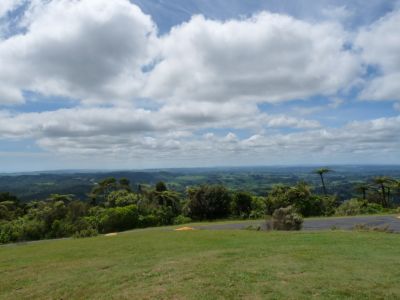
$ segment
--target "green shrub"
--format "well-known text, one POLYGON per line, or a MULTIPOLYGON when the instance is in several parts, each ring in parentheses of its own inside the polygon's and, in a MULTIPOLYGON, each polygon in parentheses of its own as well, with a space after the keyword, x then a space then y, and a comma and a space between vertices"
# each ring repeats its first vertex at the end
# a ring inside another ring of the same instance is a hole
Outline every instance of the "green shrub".
POLYGON ((0 243, 4 243, 24 241, 35 240, 39 240, 45 238, 46 231, 45 230, 45 226, 44 222, 39 220, 33 219, 33 220, 25 218, 19 218, 9 222, 2 223, 0 226, 0 243))
POLYGON ((337 204, 337 200, 335 196, 327 196, 313 195, 310 190, 310 188, 305 182, 298 182, 295 186, 275 185, 266 198, 266 210, 268 214, 272 214, 277 209, 284 207, 292 206, 302 215, 306 217, 312 216, 333 215, 337 204))
POLYGON ((377 203, 367 203, 367 205, 361 209, 361 213, 366 214, 377 214, 381 213, 385 211, 385 208, 381 207, 383 206, 377 203))
POLYGON ((58 238, 65 237, 70 235, 68 224, 62 220, 56 220, 52 223, 50 231, 46 236, 50 238, 58 238))
POLYGON ((235 193, 234 194, 232 200, 232 207, 231 209, 233 214, 242 218, 248 218, 249 215, 252 209, 252 196, 251 194, 247 192, 240 191, 235 193))
POLYGON ((20 233, 20 237, 19 235, 18 241, 33 240, 39 240, 45 238, 46 232, 46 226, 45 222, 36 219, 30 220, 29 220, 25 218, 21 218, 17 220, 19 224, 15 224, 15 222, 13 222, 16 228, 20 233))
POLYGON ((189 200, 187 204, 187 209, 190 217, 197 220, 209 220, 228 217, 230 213, 231 204, 232 198, 229 191, 223 186, 219 185, 203 185, 203 186, 192 188, 188 190, 188 196, 189 200))
POLYGON ((301 215, 297 213, 296 209, 291 206, 289 206, 285 208, 280 208, 275 210, 272 216, 272 229, 277 230, 300 230, 302 227, 303 219, 301 215))
POLYGON ((159 217, 153 214, 150 214, 146 215, 140 215, 139 218, 139 223, 138 227, 142 228, 149 227, 159 226, 161 223, 161 221, 159 217))
POLYGON ((354 199, 350 199, 350 200, 343 202, 336 210, 336 215, 345 216, 349 216, 363 214, 375 214, 384 212, 385 210, 380 204, 374 203, 368 203, 368 202, 364 200, 354 199))
POLYGON ((266 200, 264 197, 254 196, 252 198, 252 202, 251 207, 252 209, 248 217, 251 219, 259 219, 265 217, 266 211, 266 200))
POLYGON ((173 224, 173 220, 175 216, 176 216, 172 207, 170 206, 162 206, 155 210, 154 212, 159 220, 160 221, 160 225, 169 225, 173 224))
POLYGON ((284 207, 290 206, 291 204, 287 194, 288 194, 289 187, 284 185, 278 184, 280 185, 274 185, 266 198, 266 212, 268 215, 272 215, 275 210, 284 207))
POLYGON ((8 243, 13 242, 15 241, 15 237, 13 233, 13 227, 10 223, 12 222, 5 222, 1 224, 0 225, 0 244, 4 244, 8 243))
POLYGON ((91 226, 99 231, 99 232, 104 233, 127 230, 139 227, 139 214, 138 209, 136 205, 129 205, 124 207, 104 208, 97 207, 90 210, 91 216, 84 218, 91 226))
POLYGON ((184 224, 192 222, 192 219, 183 215, 178 215, 180 216, 175 217, 173 221, 173 224, 176 225, 184 224))
POLYGON ((335 211, 338 206, 338 200, 336 196, 322 196, 322 208, 321 215, 327 216, 331 216, 335 214, 335 211))
POLYGON ((344 201, 336 210, 336 215, 348 216, 361 214, 361 207, 365 205, 366 205, 366 203, 357 199, 351 199, 347 201, 344 201))
POLYGON ((122 189, 124 190, 119 190, 111 192, 107 197, 107 202, 106 200, 105 205, 108 207, 122 207, 134 204, 136 204, 138 200, 137 195, 133 193, 128 190, 122 189))

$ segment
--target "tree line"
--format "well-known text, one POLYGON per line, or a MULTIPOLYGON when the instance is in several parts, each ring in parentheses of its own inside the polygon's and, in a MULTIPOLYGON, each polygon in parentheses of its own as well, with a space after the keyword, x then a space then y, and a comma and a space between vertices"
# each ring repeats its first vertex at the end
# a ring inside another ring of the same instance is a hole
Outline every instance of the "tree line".
POLYGON ((335 195, 329 192, 329 186, 326 182, 326 176, 332 170, 325 168, 314 170, 321 180, 322 194, 315 194, 312 187, 305 182, 299 182, 292 186, 278 184, 273 186, 265 197, 253 195, 246 191, 232 191, 221 185, 204 185, 188 187, 185 193, 181 194, 168 188, 167 184, 160 182, 153 186, 139 184, 135 187, 125 178, 118 179, 110 177, 97 182, 89 193, 86 201, 75 200, 73 195, 64 195, 54 194, 46 199, 24 203, 9 193, 0 193, 0 243, 68 237, 81 237, 145 227, 187 223, 193 220, 198 221, 232 218, 237 219, 259 219, 285 208, 303 217, 316 216, 367 214, 384 212, 396 208, 400 190, 400 181, 389 177, 377 177, 369 182, 359 183, 354 187, 360 196, 341 203, 335 195))

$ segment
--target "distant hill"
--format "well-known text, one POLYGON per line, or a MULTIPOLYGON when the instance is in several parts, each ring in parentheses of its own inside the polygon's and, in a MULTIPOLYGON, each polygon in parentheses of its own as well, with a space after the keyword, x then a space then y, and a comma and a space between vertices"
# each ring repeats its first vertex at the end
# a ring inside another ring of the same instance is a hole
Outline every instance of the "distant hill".
MULTIPOLYGON (((134 190, 138 184, 144 184, 153 185, 159 181, 167 182, 169 188, 183 193, 188 186, 204 184, 223 184, 234 190, 247 190, 258 195, 265 195, 273 184, 293 184, 299 181, 303 180, 314 186, 315 191, 320 193, 320 185, 319 178, 311 172, 317 167, 313 166, 275 166, 273 167, 233 167, 164 169, 144 170, 140 171, 74 170, 45 171, 39 172, 7 174, 0 175, 0 192, 9 192, 18 196, 21 200, 26 201, 37 199, 45 199, 51 194, 57 193, 62 194, 73 194, 78 198, 83 200, 96 182, 107 177, 113 177, 120 178, 125 177, 129 179, 134 190)), ((342 199, 347 199, 354 196, 354 183, 362 181, 367 181, 376 176, 384 175, 400 179, 400 166, 371 166, 332 166, 333 172, 326 175, 328 191, 336 194, 342 199)))

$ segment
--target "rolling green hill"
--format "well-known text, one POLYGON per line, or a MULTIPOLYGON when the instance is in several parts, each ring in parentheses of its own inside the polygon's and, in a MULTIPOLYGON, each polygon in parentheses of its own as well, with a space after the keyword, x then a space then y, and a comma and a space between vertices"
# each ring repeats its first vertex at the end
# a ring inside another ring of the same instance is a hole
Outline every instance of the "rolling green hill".
MULTIPOLYGON (((153 185, 159 181, 165 181, 170 188, 179 192, 184 192, 188 186, 204 184, 222 184, 232 190, 245 190, 257 195, 264 196, 272 185, 279 183, 293 185, 299 181, 304 180, 312 185, 317 193, 321 193, 320 178, 311 172, 316 168, 308 165, 308 167, 253 167, 231 168, 202 168, 132 171, 100 171, 96 172, 92 171, 79 172, 75 171, 43 172, 22 174, 0 175, 0 192, 9 192, 17 196, 24 201, 45 199, 52 194, 73 194, 80 199, 85 199, 96 181, 109 177, 121 178, 125 177, 129 179, 134 190, 139 183, 153 185)), ((375 176, 385 175, 400 179, 400 166, 335 166, 332 173, 328 174, 326 178, 329 193, 338 195, 341 200, 349 199, 355 195, 354 187, 355 183, 369 180, 375 176)))

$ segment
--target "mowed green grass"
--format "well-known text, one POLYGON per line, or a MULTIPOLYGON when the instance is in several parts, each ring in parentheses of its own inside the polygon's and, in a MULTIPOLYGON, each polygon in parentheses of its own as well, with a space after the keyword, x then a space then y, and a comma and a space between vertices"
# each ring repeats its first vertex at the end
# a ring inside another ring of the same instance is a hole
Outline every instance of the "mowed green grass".
POLYGON ((10 245, 0 247, 0 299, 313 299, 340 299, 344 298, 363 299, 400 299, 400 235, 383 233, 330 231, 324 232, 263 232, 239 230, 215 231, 204 230, 180 232, 157 229, 126 232, 113 237, 98 236, 94 238, 36 242, 24 245, 10 245))

